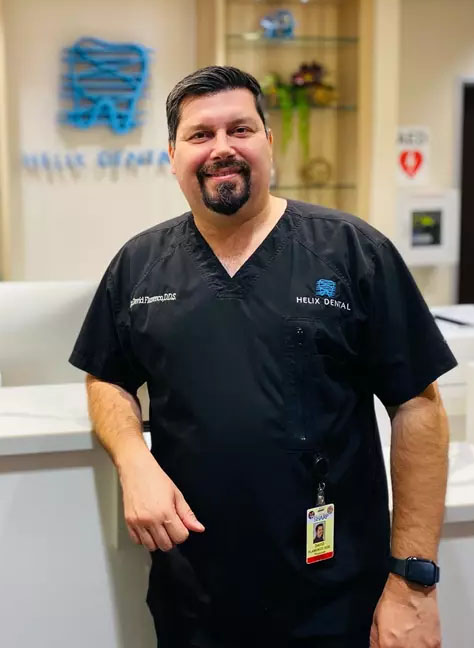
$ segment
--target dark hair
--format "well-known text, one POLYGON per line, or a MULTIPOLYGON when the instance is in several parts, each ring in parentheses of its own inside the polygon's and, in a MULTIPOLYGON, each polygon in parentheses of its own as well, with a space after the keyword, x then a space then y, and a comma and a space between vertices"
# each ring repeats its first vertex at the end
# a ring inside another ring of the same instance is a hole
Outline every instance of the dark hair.
POLYGON ((182 102, 186 97, 208 95, 239 88, 249 89, 254 96, 256 109, 265 127, 265 131, 267 130, 263 107, 263 93, 257 80, 251 75, 237 68, 228 66, 210 66, 200 69, 187 76, 177 83, 168 96, 166 102, 166 110, 169 140, 174 146, 180 118, 180 107, 182 102))

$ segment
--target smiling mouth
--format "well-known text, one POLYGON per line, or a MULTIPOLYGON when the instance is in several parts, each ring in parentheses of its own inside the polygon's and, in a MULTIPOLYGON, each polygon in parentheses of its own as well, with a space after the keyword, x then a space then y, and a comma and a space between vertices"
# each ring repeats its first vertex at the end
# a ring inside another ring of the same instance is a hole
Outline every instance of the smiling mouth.
POLYGON ((229 168, 227 169, 222 169, 215 172, 206 174, 207 177, 216 178, 224 177, 222 178, 224 178, 239 174, 240 174, 240 169, 235 169, 229 168))

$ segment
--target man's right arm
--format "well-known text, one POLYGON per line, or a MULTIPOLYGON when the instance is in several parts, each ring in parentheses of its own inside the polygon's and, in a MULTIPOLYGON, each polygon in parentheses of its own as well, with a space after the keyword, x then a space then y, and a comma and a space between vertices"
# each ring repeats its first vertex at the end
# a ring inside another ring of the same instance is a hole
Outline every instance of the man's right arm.
POLYGON ((158 548, 166 552, 176 544, 183 542, 188 538, 190 530, 198 532, 204 531, 204 527, 197 519, 184 498, 183 494, 161 468, 149 450, 144 439, 140 406, 134 397, 120 386, 99 379, 88 373, 86 379, 89 413, 97 437, 110 456, 117 469, 122 487, 125 519, 131 537, 136 543, 145 545, 151 552, 158 548))
POLYGON ((118 385, 103 381, 87 373, 86 384, 88 399, 89 415, 94 425, 94 431, 99 440, 110 456, 120 473, 120 466, 133 456, 142 454, 148 450, 143 435, 143 430, 141 418, 141 408, 133 396, 118 385))

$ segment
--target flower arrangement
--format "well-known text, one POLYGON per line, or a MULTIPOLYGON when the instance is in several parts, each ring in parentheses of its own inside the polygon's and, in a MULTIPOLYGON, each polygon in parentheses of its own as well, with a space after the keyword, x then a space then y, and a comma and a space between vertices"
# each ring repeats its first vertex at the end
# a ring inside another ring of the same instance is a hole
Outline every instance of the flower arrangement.
POLYGON ((297 71, 292 74, 289 83, 284 83, 277 73, 269 73, 261 80, 261 85, 266 101, 267 109, 280 109, 282 113, 282 149, 285 153, 292 136, 293 115, 296 110, 298 117, 298 130, 304 161, 308 160, 309 156, 310 126, 310 108, 332 105, 337 99, 337 93, 334 87, 322 81, 327 73, 323 66, 314 61, 310 64, 302 63, 297 71))

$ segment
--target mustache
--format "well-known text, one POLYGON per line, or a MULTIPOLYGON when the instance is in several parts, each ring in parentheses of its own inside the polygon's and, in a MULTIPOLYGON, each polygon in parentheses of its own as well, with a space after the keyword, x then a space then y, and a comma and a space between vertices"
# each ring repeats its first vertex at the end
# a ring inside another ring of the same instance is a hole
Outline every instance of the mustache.
POLYGON ((250 165, 243 160, 222 160, 209 165, 203 164, 197 169, 197 175, 200 180, 203 180, 206 175, 211 175, 223 169, 230 168, 248 177, 250 176, 250 165))

